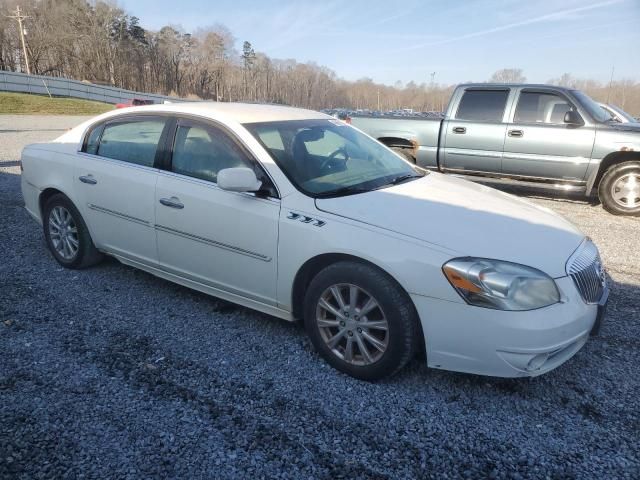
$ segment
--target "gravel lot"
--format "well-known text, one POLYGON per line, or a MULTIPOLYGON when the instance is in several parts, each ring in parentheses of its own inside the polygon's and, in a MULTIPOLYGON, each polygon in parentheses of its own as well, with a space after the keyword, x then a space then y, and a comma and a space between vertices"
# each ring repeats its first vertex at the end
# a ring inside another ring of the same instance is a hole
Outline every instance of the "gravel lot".
POLYGON ((582 200, 532 197, 534 201, 561 213, 578 225, 598 243, 613 283, 608 314, 600 336, 591 340, 571 361, 550 373, 536 379, 504 380, 430 370, 417 358, 397 377, 375 385, 358 381, 329 369, 312 350, 302 328, 177 286, 111 260, 86 271, 71 271, 60 268, 46 250, 41 230, 22 208, 17 159, 24 144, 51 139, 82 119, 75 117, 0 117, 0 423, 0 478, 487 478, 640 478, 640 219, 617 218, 582 200))

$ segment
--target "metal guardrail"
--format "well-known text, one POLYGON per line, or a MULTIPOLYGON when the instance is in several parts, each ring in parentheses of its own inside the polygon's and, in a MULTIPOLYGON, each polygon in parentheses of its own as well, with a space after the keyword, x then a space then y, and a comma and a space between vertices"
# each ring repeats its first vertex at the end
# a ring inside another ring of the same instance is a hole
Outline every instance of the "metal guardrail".
POLYGON ((58 97, 69 97, 103 102, 113 104, 126 102, 134 98, 154 101, 156 103, 161 103, 166 100, 174 102, 182 102, 187 100, 174 97, 144 93, 114 87, 97 85, 91 83, 62 78, 21 73, 1 70, 0 75, 0 91, 46 95, 58 97))

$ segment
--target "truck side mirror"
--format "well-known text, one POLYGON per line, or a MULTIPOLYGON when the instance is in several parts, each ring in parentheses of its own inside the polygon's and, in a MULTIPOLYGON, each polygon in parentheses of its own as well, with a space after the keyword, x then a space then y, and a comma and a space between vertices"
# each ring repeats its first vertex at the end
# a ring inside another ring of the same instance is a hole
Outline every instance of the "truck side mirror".
POLYGON ((571 126, 580 126, 584 125, 584 123, 581 117, 577 111, 573 110, 568 110, 565 114, 564 119, 564 123, 571 126))

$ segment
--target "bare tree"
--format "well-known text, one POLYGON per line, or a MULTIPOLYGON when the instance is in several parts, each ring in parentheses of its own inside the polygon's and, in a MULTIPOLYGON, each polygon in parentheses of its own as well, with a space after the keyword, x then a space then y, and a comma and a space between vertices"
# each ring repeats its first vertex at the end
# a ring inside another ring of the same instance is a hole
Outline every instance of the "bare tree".
POLYGON ((522 69, 508 68, 504 68, 493 73, 489 81, 492 83, 526 83, 526 78, 523 74, 522 69))
MULTIPOLYGON (((217 25, 196 31, 193 35, 175 26, 164 26, 158 32, 144 29, 137 18, 130 15, 111 0, 1 0, 0 5, 0 69, 13 71, 20 70, 22 56, 18 29, 11 20, 5 17, 18 3, 29 18, 26 23, 26 46, 34 73, 71 78, 109 84, 140 91, 187 96, 219 101, 255 101, 285 104, 317 109, 342 107, 346 108, 391 110, 406 108, 420 111, 445 109, 453 86, 433 83, 397 82, 392 86, 375 83, 371 78, 364 78, 351 82, 340 79, 328 68, 312 63, 300 63, 295 60, 270 58, 248 42, 243 43, 241 53, 235 50, 235 38, 225 26, 217 25)), ((595 99, 617 104, 633 114, 640 115, 640 85, 637 81, 622 79, 605 84, 564 74, 548 82, 583 90, 595 99)), ((522 69, 506 68, 493 73, 491 82, 526 82, 522 69)))

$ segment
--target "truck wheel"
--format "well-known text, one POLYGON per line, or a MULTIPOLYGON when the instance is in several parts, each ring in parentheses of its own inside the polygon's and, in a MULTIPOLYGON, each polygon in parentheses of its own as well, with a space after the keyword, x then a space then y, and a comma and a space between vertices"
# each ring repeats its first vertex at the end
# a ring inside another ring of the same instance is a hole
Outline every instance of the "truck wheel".
POLYGON ((615 215, 640 216, 640 161, 630 161, 611 166, 605 173, 599 185, 598 192, 599 197, 604 209, 615 215))
POLYGON ((405 148, 397 147, 392 147, 391 149, 407 160, 413 164, 416 164, 416 160, 412 154, 411 154, 409 149, 405 148))
POLYGON ((358 379, 371 381, 388 377, 399 371, 412 357, 416 350, 420 340, 417 314, 411 300, 401 287, 385 273, 371 266, 361 263, 344 261, 330 265, 316 275, 309 286, 305 296, 304 313, 305 327, 315 348, 331 366, 358 379))

